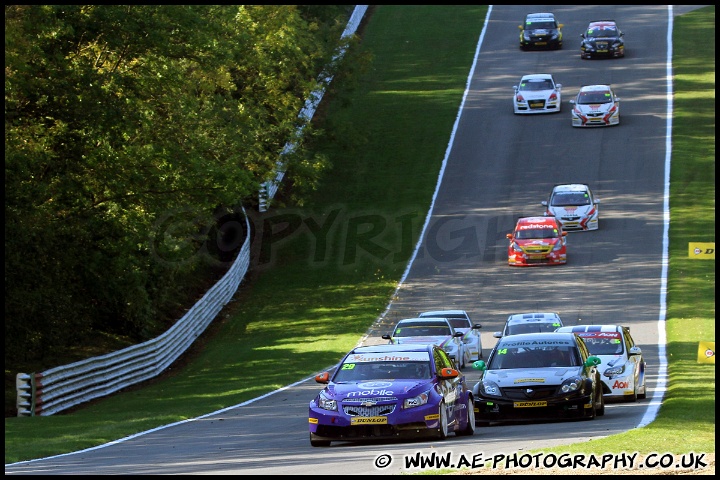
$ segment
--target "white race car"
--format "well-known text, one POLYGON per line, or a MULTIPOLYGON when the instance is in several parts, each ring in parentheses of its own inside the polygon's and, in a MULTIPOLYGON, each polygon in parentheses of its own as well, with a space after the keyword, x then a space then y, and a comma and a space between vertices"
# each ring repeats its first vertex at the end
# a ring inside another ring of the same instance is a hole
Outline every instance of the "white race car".
POLYGON ((599 205, 600 201, 586 184, 559 184, 554 186, 548 200, 540 202, 546 208, 545 216, 553 216, 562 224, 564 231, 580 231, 597 230, 599 226, 599 205))
POLYGON ((436 318, 427 317, 423 318, 411 318, 399 320, 391 334, 382 335, 383 339, 388 340, 390 344, 400 345, 405 344, 435 344, 442 348, 456 364, 458 369, 465 368, 466 364, 472 361, 462 340, 463 333, 454 329, 447 318, 436 318))
POLYGON ((530 312, 528 313, 511 314, 508 318, 504 326, 502 331, 494 332, 493 336, 496 338, 501 338, 509 335, 513 335, 529 333, 535 333, 552 332, 564 325, 558 313, 554 312, 530 312))
POLYGON ((481 324, 472 322, 468 313, 464 310, 439 310, 435 311, 428 311, 420 313, 417 317, 424 318, 447 318, 455 330, 463 332, 462 342, 464 343, 466 351, 469 356, 468 362, 473 362, 483 358, 483 350, 481 336, 480 332, 481 324))
POLYGON ((618 98, 610 85, 586 85, 581 87, 580 91, 574 99, 569 101, 573 108, 572 109, 571 118, 573 127, 598 127, 619 125, 620 121, 620 98, 618 98))
POLYGON ((583 339, 590 353, 600 358, 602 363, 600 369, 602 373, 601 377, 604 384, 603 391, 606 399, 621 399, 634 402, 638 399, 646 399, 646 363, 643 358, 641 349, 635 344, 628 327, 617 325, 578 325, 558 328, 556 332, 572 332, 583 339))
POLYGON ((526 114, 555 113, 561 111, 561 91, 562 85, 555 82, 554 77, 550 74, 532 74, 521 77, 519 84, 514 86, 513 104, 514 114, 526 114))

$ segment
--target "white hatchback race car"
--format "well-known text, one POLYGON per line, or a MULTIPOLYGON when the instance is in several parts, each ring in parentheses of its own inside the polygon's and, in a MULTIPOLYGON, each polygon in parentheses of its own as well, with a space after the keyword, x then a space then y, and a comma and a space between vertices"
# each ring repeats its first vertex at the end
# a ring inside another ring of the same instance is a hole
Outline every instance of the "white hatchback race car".
POLYGON ((610 85, 583 85, 574 99, 569 101, 572 106, 571 118, 573 127, 599 127, 619 125, 620 121, 620 98, 618 98, 610 85))
POLYGON ((572 332, 583 339, 590 353, 601 359, 601 377, 604 383, 603 392, 606 399, 618 399, 634 402, 638 399, 646 399, 646 363, 643 358, 641 349, 635 343, 630 333, 630 328, 619 325, 578 325, 558 328, 556 332, 572 332))
POLYGON ((455 330, 465 333, 462 339, 466 352, 469 356, 472 362, 483 358, 483 350, 480 329, 482 328, 481 324, 472 322, 468 313, 464 310, 439 310, 435 311, 428 311, 419 313, 418 317, 423 318, 447 318, 455 330))
POLYGON ((561 91, 562 85, 555 82, 554 77, 550 74, 532 74, 521 77, 519 84, 514 86, 513 107, 515 114, 525 114, 556 113, 561 111, 561 91))
POLYGON ((554 186, 548 200, 540 202, 546 208, 544 216, 553 216, 562 224, 564 231, 582 231, 597 230, 599 226, 599 199, 595 197, 588 185, 584 184, 559 184, 554 186))

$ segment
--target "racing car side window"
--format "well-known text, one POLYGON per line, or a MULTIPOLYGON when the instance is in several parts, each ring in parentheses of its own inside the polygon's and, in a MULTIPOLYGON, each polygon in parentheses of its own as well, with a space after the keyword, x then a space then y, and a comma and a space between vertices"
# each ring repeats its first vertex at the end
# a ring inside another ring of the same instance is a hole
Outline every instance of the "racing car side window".
POLYGON ((572 348, 570 350, 569 348, 570 360, 570 366, 578 366, 582 364, 581 355, 579 350, 572 348))
POLYGON ((454 329, 455 328, 470 328, 472 327, 471 323, 468 319, 464 318, 453 318, 449 320, 454 329))
POLYGON ((634 343, 628 332, 624 332, 623 336, 622 337, 624 341, 626 351, 630 352, 629 351, 632 346, 634 346, 634 343))

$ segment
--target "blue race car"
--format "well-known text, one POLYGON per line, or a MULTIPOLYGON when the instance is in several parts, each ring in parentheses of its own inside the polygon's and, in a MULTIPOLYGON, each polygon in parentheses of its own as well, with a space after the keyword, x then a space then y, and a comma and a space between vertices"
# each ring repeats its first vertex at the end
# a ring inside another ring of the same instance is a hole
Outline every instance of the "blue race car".
POLYGON ((332 375, 328 371, 316 376, 316 382, 327 385, 309 404, 309 422, 310 442, 313 447, 328 447, 332 441, 354 441, 381 439, 429 437, 444 440, 451 432, 459 436, 475 434, 475 422, 473 397, 464 377, 441 347, 431 344, 381 345, 358 347, 348 353, 332 375))

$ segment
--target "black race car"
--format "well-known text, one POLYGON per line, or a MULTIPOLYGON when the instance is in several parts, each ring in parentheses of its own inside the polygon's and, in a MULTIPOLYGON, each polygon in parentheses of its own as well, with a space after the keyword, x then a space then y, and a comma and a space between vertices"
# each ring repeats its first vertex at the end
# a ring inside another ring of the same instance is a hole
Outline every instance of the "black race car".
POLYGON ((474 363, 473 367, 482 372, 481 380, 472 388, 475 399, 475 421, 477 426, 486 426, 493 422, 559 419, 592 419, 605 414, 605 408, 599 358, 591 355, 583 340, 575 334, 551 332, 507 335, 499 339, 488 359, 487 364, 481 360, 474 363))
POLYGON ((625 56, 624 33, 618 28, 617 23, 613 20, 602 20, 590 22, 587 28, 581 35, 582 39, 580 51, 581 59, 602 58, 621 58, 625 56))
POLYGON ((553 13, 532 13, 527 15, 524 23, 519 25, 520 33, 520 48, 524 50, 535 49, 558 49, 562 48, 562 30, 563 24, 558 24, 553 13))

